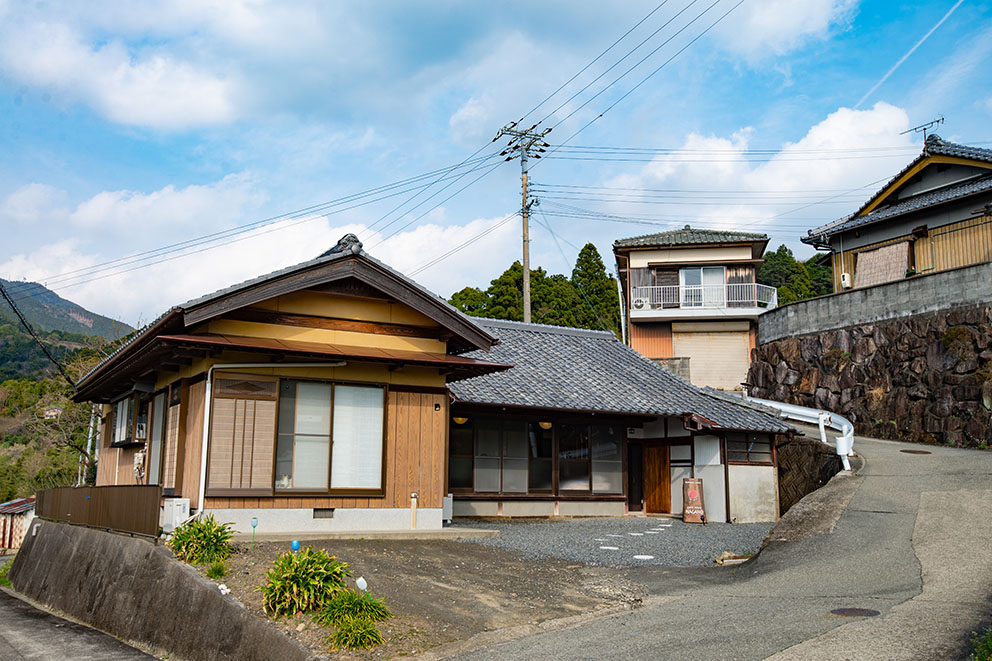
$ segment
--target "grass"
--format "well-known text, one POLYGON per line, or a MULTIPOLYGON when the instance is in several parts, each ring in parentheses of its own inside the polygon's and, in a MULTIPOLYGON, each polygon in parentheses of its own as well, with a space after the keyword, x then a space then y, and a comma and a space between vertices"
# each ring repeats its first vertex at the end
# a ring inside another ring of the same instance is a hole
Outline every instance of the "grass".
POLYGON ((331 637, 336 647, 343 647, 349 649, 367 649, 382 644, 384 641, 374 622, 366 619, 349 617, 342 620, 337 624, 335 634, 331 637))
POLYGON ((297 553, 287 552, 276 559, 272 568, 267 571, 265 584, 257 588, 263 595, 263 608, 266 614, 274 617, 319 611, 338 594, 347 591, 344 580, 350 573, 348 563, 340 561, 325 551, 308 547, 297 553))
POLYGON ((219 579, 224 577, 227 573, 226 565, 223 560, 218 560, 211 563, 206 570, 206 576, 211 579, 219 579))
POLYGON ((7 577, 7 575, 12 564, 13 560, 11 560, 4 563, 0 568, 0 587, 7 587, 9 588, 13 586, 10 581, 7 577))
POLYGON ((981 634, 974 631, 972 640, 973 652, 969 658, 972 661, 992 661, 992 627, 989 627, 981 634))
POLYGON ((380 621, 390 618, 392 614, 381 599, 377 599, 369 592, 360 595, 355 592, 348 590, 337 595, 318 612, 313 618, 316 622, 325 626, 335 626, 347 619, 362 619, 374 622, 380 621))
POLYGON ((229 556, 232 548, 230 541, 233 535, 230 523, 218 523, 212 515, 207 515, 204 519, 195 519, 176 529, 172 537, 167 543, 178 559, 191 564, 200 564, 226 560, 229 556))

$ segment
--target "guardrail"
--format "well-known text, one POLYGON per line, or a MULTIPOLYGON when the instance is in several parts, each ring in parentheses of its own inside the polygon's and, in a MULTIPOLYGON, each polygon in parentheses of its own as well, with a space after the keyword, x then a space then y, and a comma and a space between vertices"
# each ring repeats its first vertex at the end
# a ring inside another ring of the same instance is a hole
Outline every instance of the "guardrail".
POLYGON ((161 496, 161 487, 156 485, 132 485, 124 486, 79 487, 46 489, 36 492, 36 516, 56 521, 61 521, 114 531, 153 537, 158 537, 161 496))
POLYGON ((745 400, 778 410, 783 417, 819 426, 822 443, 836 447, 836 452, 840 457, 845 470, 852 470, 848 458, 853 454, 854 434, 854 425, 847 419, 835 413, 776 401, 744 396, 745 400), (836 436, 833 445, 827 439, 826 426, 841 431, 841 436, 836 436))
POLYGON ((754 283, 711 285, 679 285, 645 286, 632 288, 631 304, 634 310, 676 308, 688 309, 737 308, 760 308, 771 309, 777 307, 777 288, 754 283))

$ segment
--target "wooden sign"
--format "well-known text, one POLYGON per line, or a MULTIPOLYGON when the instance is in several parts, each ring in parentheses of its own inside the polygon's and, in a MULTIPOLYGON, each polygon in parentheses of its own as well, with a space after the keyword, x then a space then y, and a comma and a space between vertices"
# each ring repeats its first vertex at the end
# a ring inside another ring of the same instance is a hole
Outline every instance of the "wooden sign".
POLYGON ((703 488, 701 478, 683 478, 683 519, 685 522, 698 523, 706 523, 703 496, 703 488))

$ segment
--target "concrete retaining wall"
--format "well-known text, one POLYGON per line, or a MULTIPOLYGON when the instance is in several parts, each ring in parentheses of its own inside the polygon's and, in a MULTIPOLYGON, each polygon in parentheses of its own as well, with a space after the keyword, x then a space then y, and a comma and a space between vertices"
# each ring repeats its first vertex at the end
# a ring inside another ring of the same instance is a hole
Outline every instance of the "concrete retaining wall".
POLYGON ((992 301, 992 261, 981 264, 918 276, 898 281, 797 302, 763 313, 759 318, 758 329, 759 345, 785 338, 801 336, 849 326, 928 313, 964 305, 992 301))
POLYGON ((8 575, 15 589, 35 601, 124 640, 173 659, 251 660, 255 659, 306 660, 307 651, 275 629, 246 611, 232 598, 221 595, 216 585, 173 557, 167 549, 144 540, 71 525, 36 521, 38 532, 29 531, 8 575))

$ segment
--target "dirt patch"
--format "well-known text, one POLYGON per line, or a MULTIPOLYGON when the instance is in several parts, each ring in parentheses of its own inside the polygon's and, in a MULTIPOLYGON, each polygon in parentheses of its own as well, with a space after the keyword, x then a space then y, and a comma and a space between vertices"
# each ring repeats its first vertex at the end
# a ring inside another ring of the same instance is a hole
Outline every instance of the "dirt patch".
MULTIPOLYGON (((372 651, 357 653, 332 650, 327 638, 332 631, 319 626, 308 617, 284 618, 275 625, 317 654, 328 654, 332 658, 386 658, 415 654, 448 642, 463 640, 480 633, 519 625, 536 624, 549 620, 641 601, 641 588, 611 572, 553 559, 534 561, 505 550, 456 541, 336 540, 307 542, 302 545, 323 548, 352 565, 352 580, 364 575, 373 594, 384 598, 395 617, 379 625, 386 644, 372 651)), ((254 589, 263 583, 266 571, 280 554, 290 549, 288 542, 239 544, 227 564, 229 574, 222 580, 249 611, 263 617, 261 594, 254 589)))

